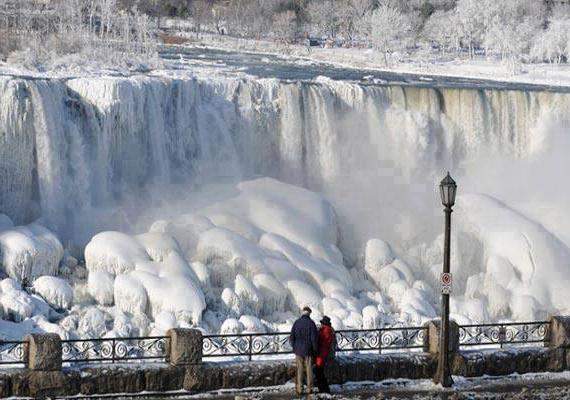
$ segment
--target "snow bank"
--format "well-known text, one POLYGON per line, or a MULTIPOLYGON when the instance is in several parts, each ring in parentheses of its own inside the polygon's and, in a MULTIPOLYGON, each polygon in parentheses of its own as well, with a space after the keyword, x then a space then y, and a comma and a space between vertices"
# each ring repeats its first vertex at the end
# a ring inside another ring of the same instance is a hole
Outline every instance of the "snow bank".
POLYGON ((33 223, 26 226, 10 227, 10 222, 3 218, 2 224, 5 228, 0 227, 0 267, 5 271, 7 275, 22 282, 23 280, 31 281, 40 276, 45 275, 57 275, 59 264, 64 254, 63 247, 57 237, 50 231, 41 225, 33 223))

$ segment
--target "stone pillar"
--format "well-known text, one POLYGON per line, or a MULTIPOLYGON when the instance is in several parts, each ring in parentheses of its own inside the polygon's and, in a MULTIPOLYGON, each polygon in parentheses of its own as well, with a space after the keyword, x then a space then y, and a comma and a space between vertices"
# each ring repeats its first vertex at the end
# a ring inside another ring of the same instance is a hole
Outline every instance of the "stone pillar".
POLYGON ((549 321, 549 330, 548 334, 546 338, 549 347, 563 348, 570 347, 570 316, 552 316, 549 321))
MULTIPOLYGON (((424 336, 423 350, 433 355, 437 355, 439 353, 440 331, 441 320, 432 320, 423 325, 427 328, 427 335, 424 336)), ((452 354, 459 352, 459 325, 454 321, 450 321, 449 326, 449 352, 452 354)))
POLYGON ((194 329, 177 329, 170 329, 167 333, 168 339, 168 349, 166 359, 171 365, 176 366, 194 365, 201 364, 202 360, 202 335, 201 331, 194 329))
POLYGON ((28 342, 24 347, 24 359, 27 368, 36 371, 61 371, 62 367, 62 347, 59 335, 51 333, 46 334, 29 334, 24 340, 28 342))

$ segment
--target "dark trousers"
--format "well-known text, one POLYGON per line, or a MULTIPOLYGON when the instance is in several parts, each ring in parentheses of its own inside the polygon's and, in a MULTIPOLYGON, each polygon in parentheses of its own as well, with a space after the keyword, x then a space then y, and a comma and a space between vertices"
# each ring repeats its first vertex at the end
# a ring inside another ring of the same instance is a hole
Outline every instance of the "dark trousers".
POLYGON ((319 366, 321 367, 316 366, 318 367, 315 367, 315 372, 316 384, 320 393, 330 393, 330 390, 327 378, 326 378, 324 370, 324 366, 319 366))

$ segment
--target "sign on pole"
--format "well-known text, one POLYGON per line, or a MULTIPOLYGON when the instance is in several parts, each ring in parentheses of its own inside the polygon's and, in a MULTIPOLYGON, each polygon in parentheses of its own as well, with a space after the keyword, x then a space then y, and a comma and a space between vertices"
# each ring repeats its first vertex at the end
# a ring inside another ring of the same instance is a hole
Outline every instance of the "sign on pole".
POLYGON ((441 273, 440 280, 441 286, 441 290, 442 294, 451 294, 452 292, 452 274, 450 273, 441 273))

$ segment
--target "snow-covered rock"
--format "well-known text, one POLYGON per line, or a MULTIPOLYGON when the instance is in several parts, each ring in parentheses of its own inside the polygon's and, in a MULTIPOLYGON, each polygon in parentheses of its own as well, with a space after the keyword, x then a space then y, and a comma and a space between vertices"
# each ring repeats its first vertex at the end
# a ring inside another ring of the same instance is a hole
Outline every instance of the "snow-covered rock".
POLYGON ((16 322, 20 322, 32 316, 34 309, 34 303, 32 297, 22 290, 20 284, 16 281, 10 278, 0 281, 0 304, 2 308, 3 319, 12 320, 16 322))
POLYGON ((266 328, 258 317, 250 315, 243 315, 239 318, 239 322, 243 325, 243 333, 266 333, 266 328))
POLYGON ((104 313, 96 307, 88 307, 80 318, 78 326, 78 332, 82 337, 87 338, 100 338, 107 332, 106 317, 104 313))
POLYGON ((127 273, 123 275, 119 275, 114 279, 113 289, 115 305, 121 310, 132 314, 142 314, 146 313, 147 309, 148 298, 146 290, 141 282, 127 273))
POLYGON ((363 329, 374 329, 382 327, 382 320, 381 315, 376 306, 367 306, 363 308, 362 313, 363 324, 363 329))
POLYGON ((168 311, 162 311, 156 315, 155 320, 155 326, 162 331, 166 333, 169 329, 178 328, 178 323, 175 316, 172 312, 168 311))
POLYGON ((26 280, 31 281, 36 278, 43 275, 56 275, 58 272, 59 265, 64 253, 63 247, 57 237, 50 231, 41 225, 33 223, 26 226, 10 227, 4 221, 5 228, 0 230, 0 268, 9 276, 20 281, 26 280))
POLYGON ((284 311, 287 300, 288 293, 286 288, 272 275, 268 274, 258 274, 254 276, 253 283, 263 298, 262 314, 266 315, 270 315, 277 311, 284 311))
POLYGON ((103 271, 94 271, 89 273, 88 278, 88 292, 98 304, 105 306, 113 305, 114 299, 114 276, 107 272, 103 271))
POLYGON ((223 334, 237 334, 241 333, 244 329, 244 327, 242 323, 238 320, 234 318, 227 318, 222 324, 220 328, 220 333, 223 334))
POLYGON ((391 248, 388 243, 380 239, 371 239, 367 241, 365 248, 364 262, 364 266, 365 270, 373 274, 380 269, 385 266, 393 262, 394 256, 391 248))
POLYGON ((143 245, 134 238, 126 234, 119 232, 103 232, 94 236, 85 248, 85 260, 88 271, 104 271, 114 275, 125 273, 134 270, 137 261, 150 259, 143 245))
POLYGON ((248 314, 259 315, 263 305, 263 298, 255 286, 246 278, 240 274, 238 274, 235 279, 234 288, 235 293, 238 299, 239 304, 240 314, 248 314))
POLYGON ((51 306, 56 309, 70 309, 73 302, 73 290, 67 281, 53 276, 42 276, 33 281, 33 290, 37 293, 51 306))

